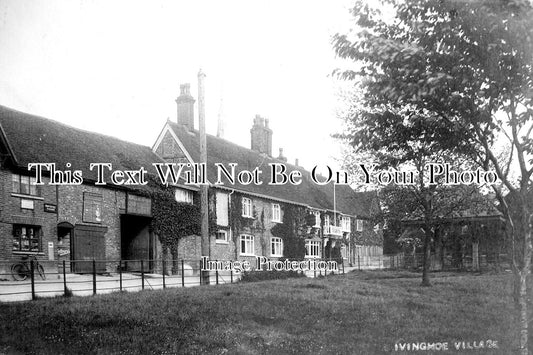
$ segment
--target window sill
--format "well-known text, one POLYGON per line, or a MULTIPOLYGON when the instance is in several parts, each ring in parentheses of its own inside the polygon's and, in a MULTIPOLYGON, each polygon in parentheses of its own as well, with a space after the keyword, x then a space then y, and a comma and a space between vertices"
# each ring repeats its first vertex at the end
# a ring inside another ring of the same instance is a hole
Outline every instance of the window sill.
POLYGON ((29 195, 15 193, 11 193, 12 198, 13 197, 17 197, 26 199, 41 200, 41 201, 45 199, 44 198, 39 196, 29 195))
POLYGON ((228 241, 216 240, 216 242, 214 243, 219 244, 228 245, 229 243, 228 241))
POLYGON ((276 220, 272 220, 273 223, 277 223, 280 224, 284 222, 277 220, 276 220))
POLYGON ((257 255, 253 254, 250 254, 240 253, 240 256, 249 256, 254 257, 257 255))
POLYGON ((40 255, 44 256, 45 254, 44 252, 40 251, 41 252, 24 251, 14 251, 13 249, 13 254, 16 255, 40 255))
POLYGON ((253 218, 255 217, 251 216, 242 215, 241 217, 251 219, 255 219, 253 218))
POLYGON ((306 256, 303 258, 308 259, 320 259, 320 256, 306 256))
POLYGON ((271 255, 271 257, 275 257, 280 258, 284 256, 282 255, 271 255))

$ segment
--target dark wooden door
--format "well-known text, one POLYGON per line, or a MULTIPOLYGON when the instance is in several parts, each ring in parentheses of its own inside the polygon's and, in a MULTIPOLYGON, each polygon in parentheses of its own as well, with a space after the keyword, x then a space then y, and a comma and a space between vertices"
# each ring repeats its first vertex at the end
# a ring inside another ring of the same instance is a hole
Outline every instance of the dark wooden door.
POLYGON ((106 272, 105 255, 105 234, 107 230, 107 227, 96 226, 76 225, 74 229, 73 244, 73 268, 75 273, 89 273, 93 271, 93 260, 96 260, 96 272, 101 273, 106 272))

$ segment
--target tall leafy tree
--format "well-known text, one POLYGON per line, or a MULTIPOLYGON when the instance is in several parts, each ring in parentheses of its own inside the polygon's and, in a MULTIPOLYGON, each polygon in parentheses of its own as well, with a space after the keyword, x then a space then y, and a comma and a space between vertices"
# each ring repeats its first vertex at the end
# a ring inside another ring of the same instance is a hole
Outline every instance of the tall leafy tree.
MULTIPOLYGON (((342 78, 361 80, 363 93, 359 108, 353 117, 357 127, 379 131, 391 138, 390 142, 400 147, 410 138, 443 151, 447 150, 468 156, 482 168, 496 171, 500 184, 493 185, 508 223, 511 238, 512 262, 520 311, 520 350, 523 355, 528 353, 527 281, 531 266, 532 246, 533 204, 531 200, 533 165, 533 71, 532 67, 533 45, 533 12, 531 2, 515 0, 470 1, 423 0, 385 1, 378 8, 358 1, 353 10, 357 31, 335 35, 334 48, 339 57, 358 62, 353 68, 338 71, 342 78), (502 140, 508 145, 507 155, 500 159, 498 145, 502 140), (416 135, 418 125, 429 128, 416 135), (516 178, 510 173, 516 169, 516 178)), ((363 143, 353 134, 355 147, 363 143)), ((383 148, 376 142, 378 150, 383 148)))

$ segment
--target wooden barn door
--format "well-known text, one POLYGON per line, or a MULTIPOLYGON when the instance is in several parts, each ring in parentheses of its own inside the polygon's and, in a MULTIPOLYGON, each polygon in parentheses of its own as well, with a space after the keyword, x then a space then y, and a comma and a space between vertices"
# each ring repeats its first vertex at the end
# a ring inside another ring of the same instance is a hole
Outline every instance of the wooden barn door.
POLYGON ((73 252, 73 268, 75 273, 91 273, 93 269, 92 260, 96 260, 96 272, 101 273, 106 272, 105 256, 105 234, 108 227, 81 225, 76 225, 74 229, 73 242, 72 248, 73 252))

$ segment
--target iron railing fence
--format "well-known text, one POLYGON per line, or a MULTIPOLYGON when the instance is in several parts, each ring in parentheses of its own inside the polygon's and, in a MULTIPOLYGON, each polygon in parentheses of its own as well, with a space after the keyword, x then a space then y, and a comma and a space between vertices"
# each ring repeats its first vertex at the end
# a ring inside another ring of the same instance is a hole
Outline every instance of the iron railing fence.
MULTIPOLYGON (((206 285, 217 285, 238 282, 242 276, 241 270, 212 268, 207 272, 202 260, 180 259, 171 260, 151 259, 127 260, 82 260, 44 261, 32 259, 26 260, 0 260, 0 302, 32 300, 42 297, 67 296, 83 296, 124 291, 138 291, 148 289, 164 289, 174 287, 188 287, 206 285)), ((304 271, 307 277, 316 277, 344 273, 344 266, 341 262, 335 270, 325 270, 317 269, 304 271)), ((314 259, 315 263, 328 262, 328 260, 314 259)))

